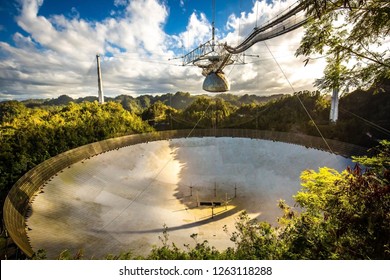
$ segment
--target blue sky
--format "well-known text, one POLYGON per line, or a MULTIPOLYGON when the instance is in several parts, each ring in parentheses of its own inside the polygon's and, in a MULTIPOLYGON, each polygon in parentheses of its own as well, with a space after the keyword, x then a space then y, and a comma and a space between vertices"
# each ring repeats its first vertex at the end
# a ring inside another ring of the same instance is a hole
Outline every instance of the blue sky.
MULTIPOLYGON (((168 92, 187 91, 196 94, 203 93, 201 89, 203 78, 200 68, 180 66, 180 60, 168 60, 183 54, 211 38, 212 0, 69 0, 65 1, 53 0, 0 0, 0 100, 35 98, 53 98, 65 93, 73 97, 92 95, 96 95, 97 89, 96 82, 95 55, 99 52, 102 56, 103 83, 105 95, 114 96, 121 94, 163 94, 168 92)), ((215 18, 218 41, 235 45, 244 39, 256 25, 273 17, 296 0, 277 1, 253 0, 216 0, 215 18)), ((266 95, 291 92, 287 82, 264 46, 259 44, 251 48, 248 53, 258 55, 257 59, 246 59, 247 65, 233 66, 225 69, 231 82, 231 92, 235 94, 253 94, 266 95)), ((297 58, 293 55, 302 35, 302 29, 266 42, 298 90, 311 89, 314 79, 321 76, 323 63, 319 61, 309 67, 303 68, 302 58, 297 58)))
MULTIPOLYGON (((68 0, 64 1, 54 0, 45 0, 39 11, 39 15, 47 17, 57 14, 62 14, 70 18, 77 16, 90 21, 100 21, 106 18, 120 15, 125 5, 126 1, 119 1, 109 0, 68 0)), ((164 27, 167 33, 172 34, 177 34, 184 31, 186 27, 186 22, 194 11, 203 12, 211 21, 212 17, 212 0, 169 0, 165 2, 168 8, 170 14, 164 27)), ((21 4, 17 1, 1 0, 0 11, 1 25, 7 28, 6 32, 0 32, 0 39, 3 41, 12 41, 12 33, 17 31, 24 32, 15 22, 14 17, 18 15, 18 8, 21 4)), ((229 16, 234 13, 245 12, 249 12, 253 6, 253 1, 237 0, 216 0, 216 6, 215 13, 217 26, 223 26, 229 16)))

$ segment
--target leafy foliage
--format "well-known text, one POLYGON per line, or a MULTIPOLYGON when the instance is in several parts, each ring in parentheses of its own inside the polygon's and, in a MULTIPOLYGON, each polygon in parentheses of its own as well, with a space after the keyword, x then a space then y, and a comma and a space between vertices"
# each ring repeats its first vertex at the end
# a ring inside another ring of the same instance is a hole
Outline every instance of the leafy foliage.
POLYGON ((18 101, 0 103, 0 185, 1 201, 3 202, 10 188, 23 174, 36 165, 53 156, 73 148, 89 143, 126 134, 150 131, 151 127, 146 124, 137 116, 123 109, 120 104, 111 102, 101 105, 96 102, 87 102, 79 104, 71 103, 65 106, 46 109, 29 109, 18 101))
POLYGON ((155 246, 152 250, 152 252, 148 255, 147 259, 154 260, 199 260, 222 259, 224 255, 213 247, 209 245, 208 241, 199 242, 197 239, 197 234, 192 234, 191 237, 195 242, 195 246, 191 247, 188 243, 184 245, 185 249, 184 250, 177 247, 175 243, 169 244, 169 236, 168 229, 165 224, 164 227, 163 236, 159 236, 162 246, 159 247, 155 246))
POLYGON ((295 196, 297 204, 304 208, 303 212, 289 221, 287 228, 283 233, 290 249, 286 256, 292 258, 327 259, 388 259, 390 255, 390 187, 388 183, 389 176, 387 168, 385 179, 381 180, 379 174, 370 170, 364 173, 358 165, 353 169, 349 169, 340 174, 336 171, 325 168, 320 169, 318 173, 311 171, 307 171, 302 174, 303 185, 304 189, 295 196))
POLYGON ((283 249, 283 245, 277 234, 277 229, 273 228, 268 222, 259 222, 256 220, 251 220, 245 211, 240 214, 240 215, 236 224, 236 231, 232 233, 230 239, 234 242, 235 246, 234 248, 228 248, 225 252, 226 257, 230 259, 234 259, 238 260, 243 259, 279 259, 281 252, 283 249))
POLYGON ((367 89, 371 86, 386 78, 390 78, 390 62, 389 49, 386 45, 386 39, 390 31, 390 3, 386 0, 375 0, 371 1, 349 0, 326 1, 302 0, 310 20, 306 27, 305 33, 295 55, 302 55, 307 57, 306 62, 310 61, 312 55, 327 55, 327 64, 323 78, 318 80, 316 84, 321 89, 330 90, 336 87, 346 92, 350 86, 359 86, 367 89), (352 67, 347 66, 352 61, 352 67))
MULTIPOLYGON (((389 141, 383 141, 378 149, 378 155, 370 158, 365 157, 360 159, 370 168, 364 173, 358 164, 353 170, 349 168, 340 173, 330 168, 320 168, 318 172, 311 170, 303 171, 301 177, 303 189, 294 196, 297 205, 301 208, 300 212, 295 211, 283 201, 278 204, 285 214, 279 220, 279 227, 273 227, 269 223, 250 220, 245 212, 241 214, 236 224, 236 232, 231 233, 231 239, 235 245, 222 252, 217 252, 207 244, 198 244, 193 248, 186 248, 190 252, 199 251, 203 253, 195 256, 204 258, 217 257, 221 259, 390 259, 390 172, 389 168, 390 146, 389 141)), ((162 247, 153 250, 153 259, 186 258, 190 255, 175 247, 168 247, 167 235, 162 247)))

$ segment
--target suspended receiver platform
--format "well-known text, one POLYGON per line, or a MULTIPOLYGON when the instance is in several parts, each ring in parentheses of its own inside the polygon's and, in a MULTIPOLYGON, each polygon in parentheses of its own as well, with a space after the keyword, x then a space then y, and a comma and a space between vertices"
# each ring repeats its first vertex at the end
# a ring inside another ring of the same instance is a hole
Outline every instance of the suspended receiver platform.
POLYGON ((214 37, 214 20, 212 30, 212 39, 196 48, 182 57, 182 62, 183 66, 192 64, 202 69, 202 74, 206 77, 203 84, 203 90, 211 92, 225 92, 231 89, 223 70, 226 66, 235 63, 243 63, 240 54, 247 50, 256 43, 276 37, 292 31, 304 25, 307 21, 304 11, 304 5, 298 1, 287 9, 280 15, 260 27, 255 27, 252 33, 248 35, 246 39, 236 47, 227 46, 227 43, 216 43, 214 37))

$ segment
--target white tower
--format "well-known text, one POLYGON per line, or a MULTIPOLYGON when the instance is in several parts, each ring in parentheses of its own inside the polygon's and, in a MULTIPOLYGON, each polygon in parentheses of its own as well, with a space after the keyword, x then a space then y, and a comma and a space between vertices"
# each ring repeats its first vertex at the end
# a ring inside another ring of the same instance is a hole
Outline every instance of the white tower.
POLYGON ((338 110, 339 98, 338 94, 339 90, 338 88, 334 88, 333 91, 331 102, 330 119, 330 120, 332 123, 336 123, 338 118, 338 110))
POLYGON ((97 61, 97 65, 98 83, 98 99, 100 104, 103 104, 104 102, 103 88, 102 79, 100 64, 100 55, 98 54, 96 55, 97 61))

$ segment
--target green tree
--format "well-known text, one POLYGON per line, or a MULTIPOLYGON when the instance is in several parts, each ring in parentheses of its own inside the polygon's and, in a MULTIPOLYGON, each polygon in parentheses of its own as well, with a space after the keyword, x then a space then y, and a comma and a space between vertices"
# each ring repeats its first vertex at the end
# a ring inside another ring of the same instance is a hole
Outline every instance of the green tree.
POLYGON ((327 64, 324 77, 315 83, 321 88, 329 90, 336 86, 347 91, 349 86, 359 86, 367 88, 390 76, 390 50, 386 41, 390 31, 390 5, 388 0, 373 0, 369 1, 353 0, 340 0, 334 1, 318 0, 301 0, 305 7, 309 21, 305 28, 305 33, 295 55, 302 55, 307 57, 308 63, 313 55, 327 55, 327 64), (347 66, 352 61, 353 67, 347 66))
POLYGON ((269 223, 251 220, 246 213, 242 213, 236 223, 236 232, 229 233, 235 245, 222 252, 217 252, 207 243, 196 243, 196 247, 187 247, 186 251, 181 250, 175 244, 168 245, 168 235, 164 235, 163 246, 154 249, 152 255, 154 259, 209 258, 230 259, 390 259, 390 169, 390 142, 384 140, 376 150, 377 154, 371 157, 355 158, 369 168, 364 172, 357 164, 354 169, 348 168, 341 173, 328 167, 320 168, 318 172, 311 170, 303 171, 301 177, 303 189, 293 196, 300 211, 295 211, 283 201, 279 201, 279 206, 283 211, 283 215, 279 220, 279 227, 272 227, 269 223))
POLYGON ((221 98, 211 98, 202 96, 198 98, 182 112, 182 117, 189 123, 195 124, 197 123, 199 127, 208 127, 206 128, 214 127, 218 127, 223 126, 225 121, 237 108, 221 98))
POLYGON ((128 134, 151 131, 151 127, 146 124, 135 114, 125 110, 119 103, 109 102, 101 105, 97 102, 85 102, 78 104, 71 102, 67 106, 30 109, 25 107, 21 102, 14 101, 0 103, 0 199, 3 203, 8 192, 14 183, 27 171, 45 160, 62 152, 88 143, 128 134))
POLYGON ((376 156, 371 157, 355 158, 369 167, 364 173, 358 164, 353 170, 349 168, 341 173, 328 168, 322 168, 317 172, 310 170, 304 171, 301 176, 303 189, 295 195, 295 202, 303 209, 300 214, 295 213, 280 220, 285 226, 282 236, 287 248, 284 258, 302 259, 390 259, 390 187, 389 183, 390 175, 389 164, 390 152, 390 145, 389 141, 383 141, 376 156))
POLYGON ((160 101, 158 101, 151 105, 143 112, 142 117, 145 120, 150 120, 158 122, 158 121, 162 121, 166 120, 168 114, 171 109, 172 111, 172 108, 171 108, 160 101))
POLYGON ((8 102, 4 102, 0 103, 0 123, 8 123, 19 117, 21 117, 27 113, 27 109, 25 105, 23 103, 16 101, 6 101, 8 102))
MULTIPOLYGON (((236 223, 236 231, 230 234, 231 238, 230 239, 234 242, 235 246, 234 248, 229 248, 224 252, 227 259, 235 259, 239 260, 248 259, 279 259, 282 253, 283 245, 277 234, 277 230, 268 223, 250 219, 246 212, 242 212, 239 217, 236 223)), ((227 232, 226 227, 224 232, 227 232)))
POLYGON ((152 251, 147 257, 147 259, 158 260, 183 260, 187 259, 196 260, 222 259, 223 259, 223 254, 219 252, 216 248, 209 245, 208 241, 199 242, 197 238, 197 234, 192 234, 191 237, 195 242, 195 246, 191 246, 188 244, 184 244, 185 249, 181 249, 174 243, 169 243, 169 236, 168 229, 165 224, 164 227, 163 236, 158 236, 163 246, 155 246, 152 251))

